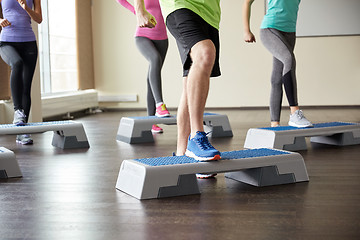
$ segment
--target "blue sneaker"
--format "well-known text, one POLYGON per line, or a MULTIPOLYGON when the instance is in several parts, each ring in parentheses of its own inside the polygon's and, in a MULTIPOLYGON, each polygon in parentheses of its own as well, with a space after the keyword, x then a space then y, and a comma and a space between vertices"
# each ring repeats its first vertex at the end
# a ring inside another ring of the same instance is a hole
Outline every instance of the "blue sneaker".
POLYGON ((220 157, 220 152, 213 147, 208 140, 208 139, 206 135, 208 135, 204 132, 197 131, 196 134, 194 138, 190 139, 190 135, 189 138, 188 143, 185 155, 189 157, 191 157, 199 161, 203 161, 218 160, 222 157, 220 157))

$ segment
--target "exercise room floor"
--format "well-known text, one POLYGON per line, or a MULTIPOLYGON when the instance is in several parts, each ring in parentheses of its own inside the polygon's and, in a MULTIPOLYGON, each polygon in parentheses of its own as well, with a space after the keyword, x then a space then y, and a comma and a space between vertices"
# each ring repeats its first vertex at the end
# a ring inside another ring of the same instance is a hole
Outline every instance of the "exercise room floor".
MULTIPOLYGON (((258 188, 224 178, 224 174, 220 174, 214 179, 198 181, 202 195, 197 195, 140 201, 114 188, 121 162, 125 159, 166 156, 171 155, 176 146, 176 126, 162 126, 165 132, 155 136, 155 143, 141 144, 131 144, 115 141, 121 116, 145 116, 145 111, 132 111, 130 112, 107 112, 84 116, 75 120, 83 123, 91 147, 87 149, 63 150, 51 146, 52 132, 32 135, 35 143, 31 146, 22 146, 15 143, 15 136, 0 136, 0 146, 6 147, 15 153, 23 174, 23 178, 0 179, 0 239, 44 239, 48 240, 67 239, 87 240, 92 239, 119 239, 123 240, 162 239, 262 239, 266 240, 283 239, 325 239, 360 240, 360 145, 339 147, 310 143, 307 138, 308 150, 298 152, 303 156, 310 178, 310 182, 258 188)), ((247 130, 253 127, 268 127, 268 110, 215 110, 209 111, 228 115, 234 135, 232 138, 215 138, 210 140, 219 151, 242 150, 247 130)), ((326 109, 305 109, 305 115, 315 123, 335 121, 360 122, 360 108, 328 108, 326 109)), ((289 112, 284 110, 282 114, 282 125, 286 125, 289 112)))

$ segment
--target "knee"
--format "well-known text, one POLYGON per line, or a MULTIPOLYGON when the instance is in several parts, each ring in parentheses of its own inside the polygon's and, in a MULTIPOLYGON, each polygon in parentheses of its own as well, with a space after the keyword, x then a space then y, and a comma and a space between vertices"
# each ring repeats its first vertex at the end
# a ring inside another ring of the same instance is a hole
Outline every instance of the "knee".
POLYGON ((294 67, 295 69, 296 63, 294 55, 290 54, 288 54, 284 59, 284 72, 287 72, 293 69, 294 67))
POLYGON ((23 60, 19 59, 16 60, 10 63, 10 66, 12 70, 22 70, 23 66, 23 60))
POLYGON ((282 83, 283 85, 282 80, 280 77, 280 79, 275 81, 271 81, 271 87, 272 91, 282 91, 282 83))
POLYGON ((153 55, 150 61, 150 65, 152 68, 156 68, 157 67, 161 68, 162 64, 162 60, 160 56, 161 55, 153 55))
POLYGON ((274 80, 272 80, 271 83, 272 88, 282 88, 282 78, 274 80))
POLYGON ((203 67, 204 68, 209 69, 211 70, 214 64, 216 56, 216 50, 214 45, 211 41, 205 44, 204 44, 197 49, 196 50, 193 55, 192 57, 193 63, 203 67))

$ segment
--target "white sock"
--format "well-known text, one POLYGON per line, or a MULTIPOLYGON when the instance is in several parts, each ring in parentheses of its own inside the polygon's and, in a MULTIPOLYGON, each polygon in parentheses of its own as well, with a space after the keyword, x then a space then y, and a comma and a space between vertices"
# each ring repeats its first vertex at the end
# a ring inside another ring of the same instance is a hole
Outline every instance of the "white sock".
POLYGON ((164 102, 160 102, 156 104, 156 107, 158 107, 162 105, 163 103, 164 102))

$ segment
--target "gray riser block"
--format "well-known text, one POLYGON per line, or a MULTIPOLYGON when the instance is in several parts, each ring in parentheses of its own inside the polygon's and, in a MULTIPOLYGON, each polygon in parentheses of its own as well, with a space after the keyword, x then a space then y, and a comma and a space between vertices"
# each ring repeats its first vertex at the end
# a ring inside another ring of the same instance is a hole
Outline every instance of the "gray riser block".
POLYGON ((242 171, 226 173, 225 177, 241 182, 246 183, 250 185, 261 187, 266 186, 279 185, 283 184, 296 183, 296 180, 293 173, 285 174, 279 174, 278 170, 277 170, 276 166, 269 166, 267 167, 257 168, 244 170, 242 171))
POLYGON ((355 138, 353 133, 351 132, 347 132, 345 133, 341 133, 330 136, 311 137, 310 140, 311 142, 324 144, 341 146, 354 145, 360 144, 360 137, 356 138, 355 138))
POLYGON ((7 178, 22 177, 22 174, 17 161, 14 153, 11 151, 3 147, 0 147, 0 178, 7 178))

